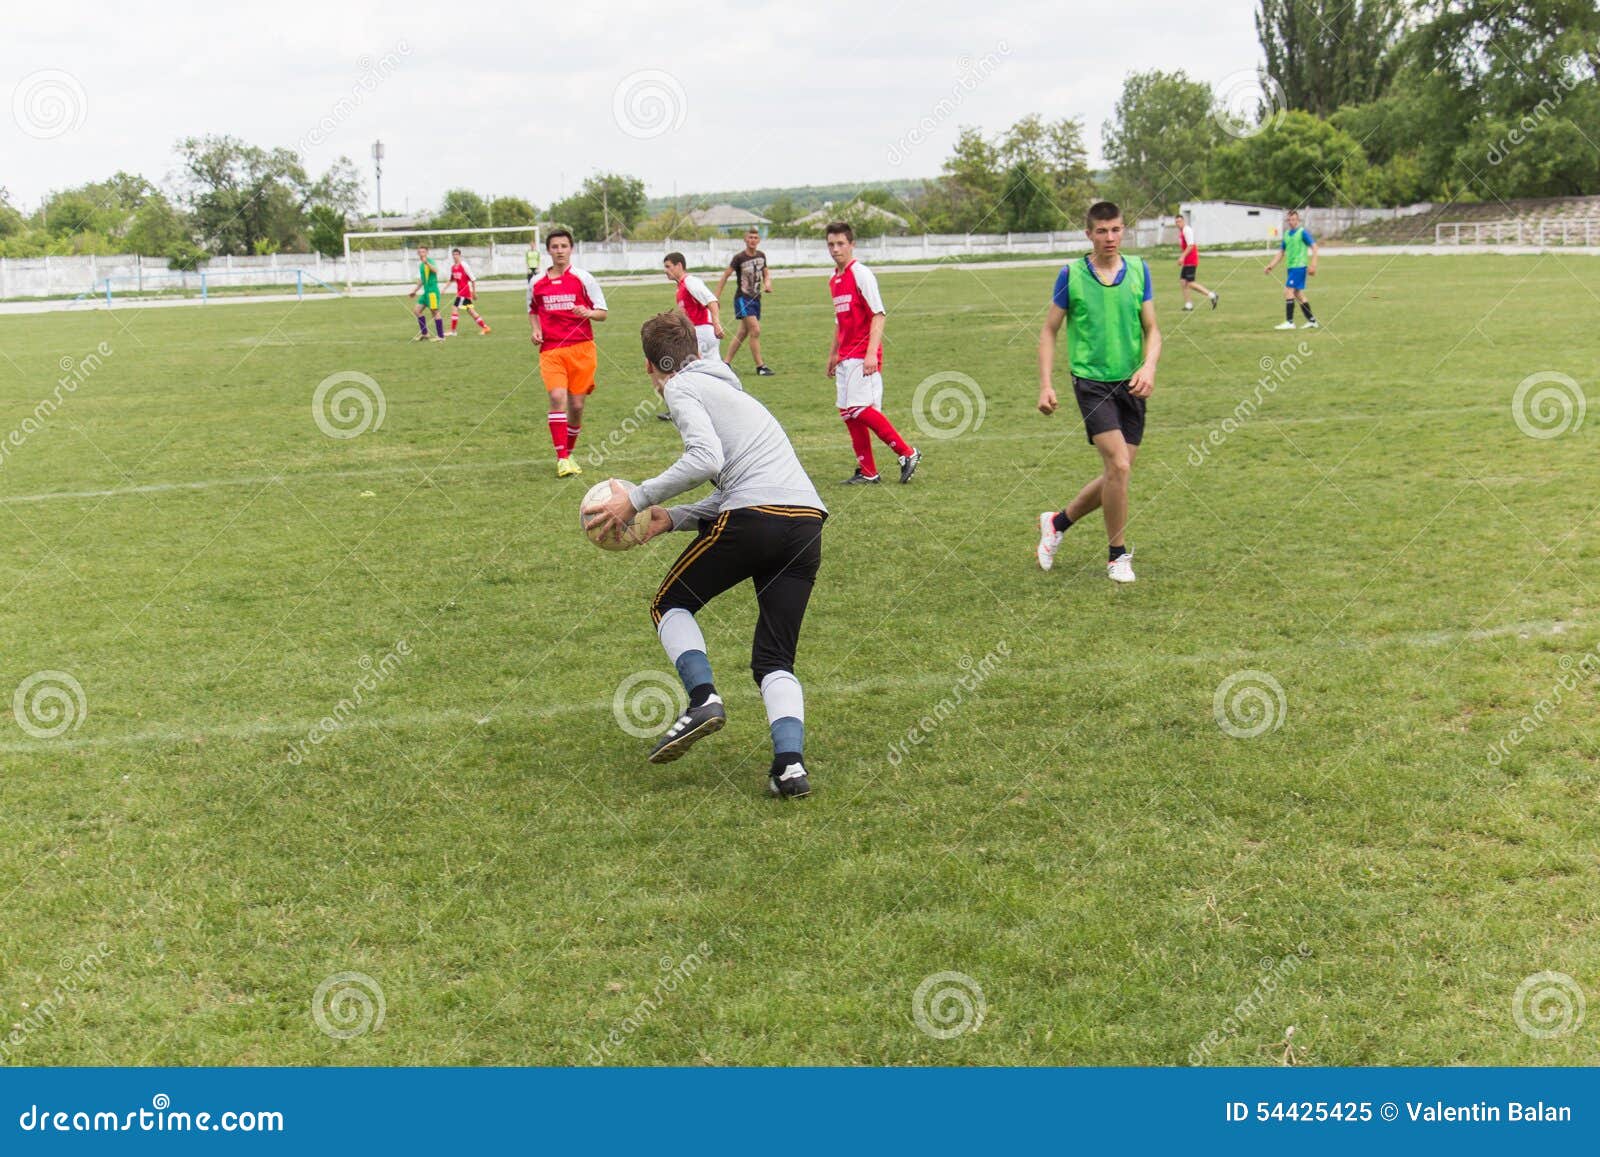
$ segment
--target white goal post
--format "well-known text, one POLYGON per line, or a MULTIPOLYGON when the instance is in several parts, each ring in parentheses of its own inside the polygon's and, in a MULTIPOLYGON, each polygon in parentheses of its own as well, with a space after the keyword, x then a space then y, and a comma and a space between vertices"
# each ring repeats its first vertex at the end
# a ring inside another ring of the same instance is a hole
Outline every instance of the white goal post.
POLYGON ((352 239, 396 239, 410 237, 461 237, 475 235, 518 234, 530 238, 535 249, 540 248, 541 234, 538 224, 529 225, 479 228, 448 228, 347 232, 343 233, 345 278, 347 292, 353 288, 353 267, 351 244, 352 239))

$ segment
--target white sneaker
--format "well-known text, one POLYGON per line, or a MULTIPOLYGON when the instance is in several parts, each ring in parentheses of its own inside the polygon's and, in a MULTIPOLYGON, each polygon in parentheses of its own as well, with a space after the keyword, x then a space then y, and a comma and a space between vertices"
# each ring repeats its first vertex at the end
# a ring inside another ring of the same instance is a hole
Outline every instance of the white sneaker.
POLYGON ((1112 581, 1120 583, 1131 583, 1135 581, 1135 576, 1131 565, 1132 551, 1129 550, 1112 562, 1108 563, 1108 576, 1112 581))
POLYGON ((1316 320, 1312 320, 1306 323, 1305 328, 1312 329, 1316 329, 1320 328, 1320 324, 1316 320))
POLYGON ((1192 311, 1194 307, 1192 302, 1187 302, 1182 307, 1183 311, 1192 311))
POLYGON ((1277 330, 1294 330, 1297 326, 1291 321, 1287 321, 1283 323, 1280 323, 1274 327, 1277 330))
POLYGON ((1054 511, 1045 511, 1039 517, 1040 539, 1036 549, 1036 556, 1041 570, 1049 571, 1053 565, 1053 556, 1065 533, 1056 531, 1053 526, 1054 511))

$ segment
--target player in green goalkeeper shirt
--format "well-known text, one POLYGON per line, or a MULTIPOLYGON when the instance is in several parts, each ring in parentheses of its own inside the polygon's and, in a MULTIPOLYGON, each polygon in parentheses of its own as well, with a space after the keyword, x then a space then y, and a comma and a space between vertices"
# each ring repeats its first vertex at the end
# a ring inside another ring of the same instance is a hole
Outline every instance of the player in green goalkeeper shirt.
POLYGON ((430 260, 428 247, 421 246, 416 250, 419 261, 418 281, 407 293, 408 298, 416 294, 414 311, 419 327, 419 333, 414 340, 419 341, 430 340, 424 315, 426 311, 431 310, 436 334, 431 340, 443 342, 444 338, 443 321, 440 314, 440 292, 437 266, 430 260))

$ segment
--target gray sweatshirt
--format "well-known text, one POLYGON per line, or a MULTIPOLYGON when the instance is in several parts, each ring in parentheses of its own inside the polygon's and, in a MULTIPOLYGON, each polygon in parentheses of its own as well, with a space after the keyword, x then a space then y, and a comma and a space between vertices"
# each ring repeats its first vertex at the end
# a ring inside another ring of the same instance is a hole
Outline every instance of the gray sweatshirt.
POLYGON ((690 363, 666 382, 662 392, 672 419, 683 440, 684 454, 662 473, 630 489, 630 500, 640 510, 710 482, 716 489, 699 501, 669 508, 674 530, 696 530, 700 519, 713 518, 722 511, 761 505, 803 506, 827 511, 782 428, 761 403, 745 392, 731 369, 724 362, 702 359, 690 363))

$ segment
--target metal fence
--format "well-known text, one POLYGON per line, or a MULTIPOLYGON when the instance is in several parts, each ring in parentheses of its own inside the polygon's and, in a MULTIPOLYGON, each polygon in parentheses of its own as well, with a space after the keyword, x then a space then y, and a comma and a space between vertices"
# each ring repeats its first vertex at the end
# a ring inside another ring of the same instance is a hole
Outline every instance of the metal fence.
POLYGON ((1511 244, 1541 247, 1556 246, 1593 246, 1600 241, 1600 218, 1564 219, 1526 219, 1469 222, 1446 222, 1435 224, 1435 243, 1439 245, 1484 244, 1511 244))

